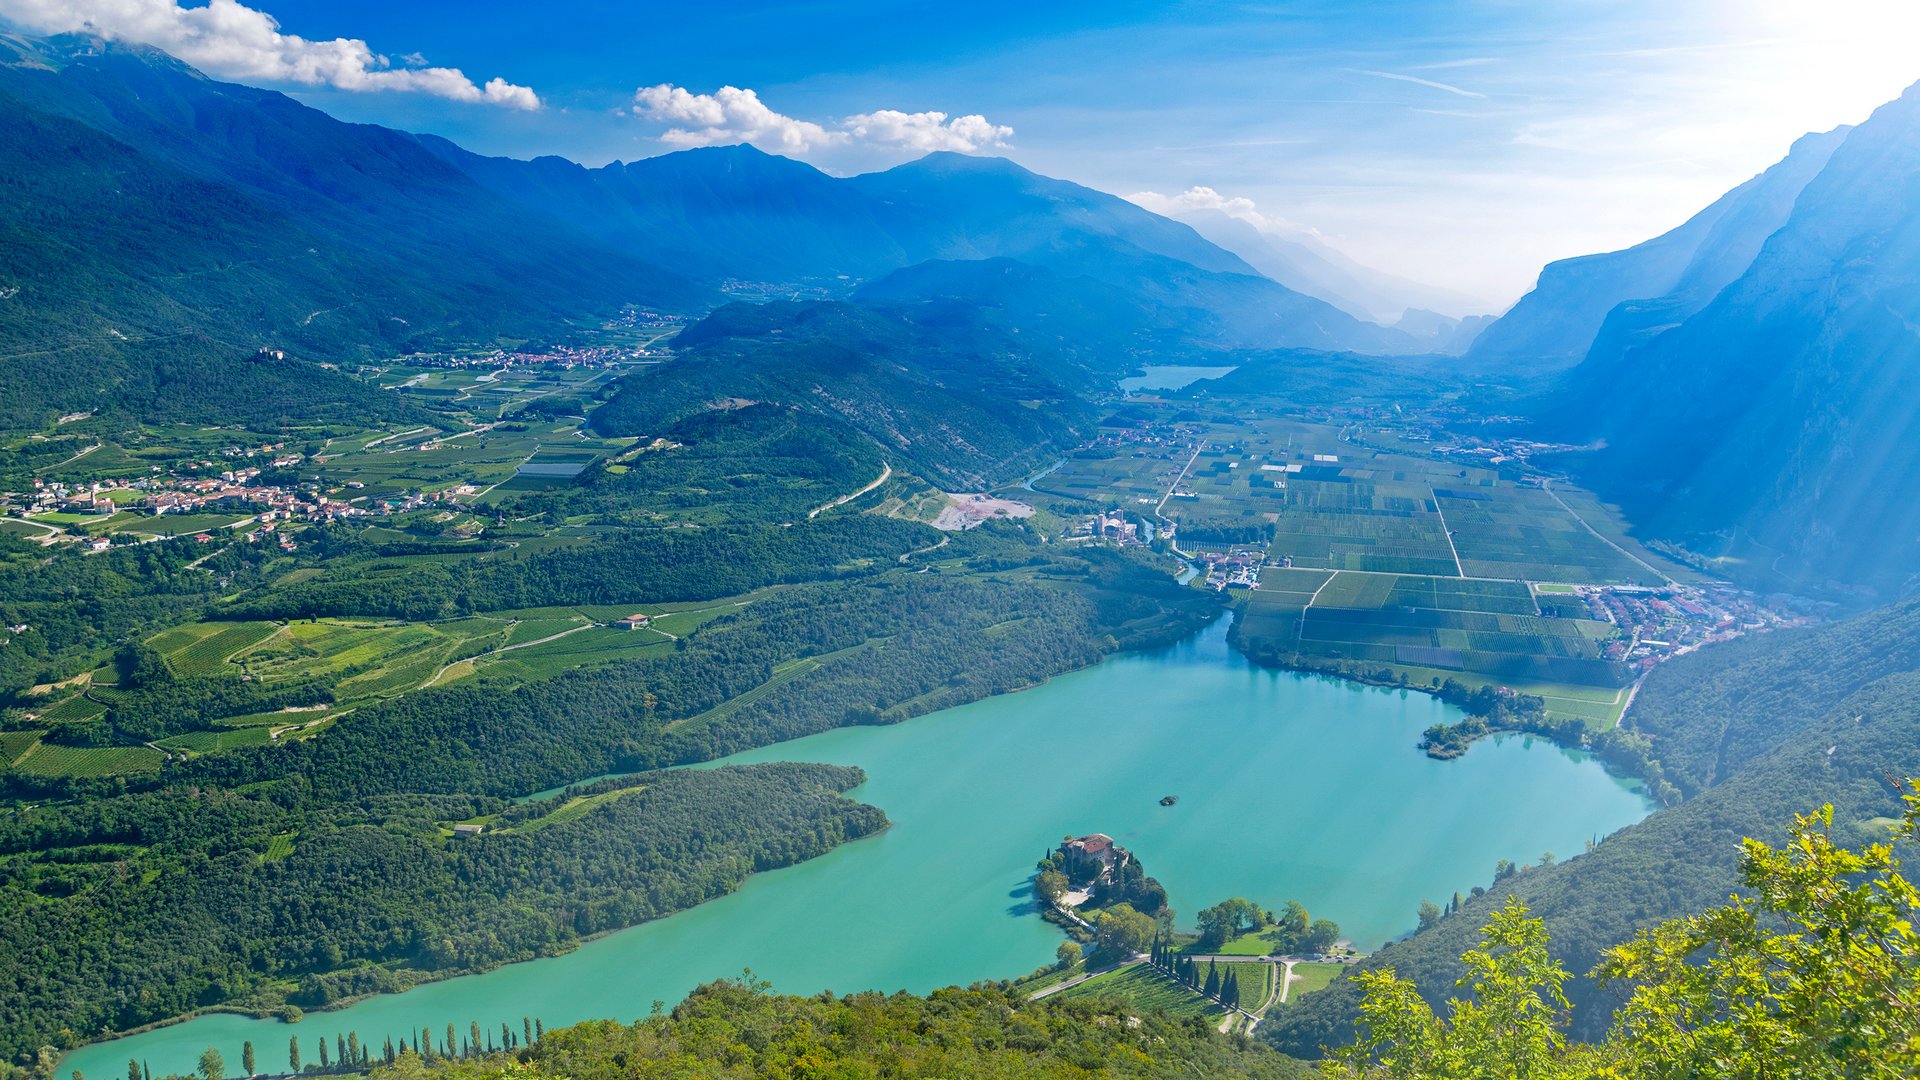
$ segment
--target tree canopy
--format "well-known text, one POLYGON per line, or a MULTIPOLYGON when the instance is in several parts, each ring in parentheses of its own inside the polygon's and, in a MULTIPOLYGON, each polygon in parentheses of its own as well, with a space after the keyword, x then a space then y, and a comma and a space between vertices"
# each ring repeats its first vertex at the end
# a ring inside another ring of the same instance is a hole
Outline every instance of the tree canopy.
POLYGON ((1920 936, 1914 926, 1920 891, 1905 875, 1899 850, 1920 839, 1920 794, 1910 793, 1892 840, 1852 850, 1833 842, 1831 806, 1797 818, 1786 843, 1777 847, 1751 838, 1742 843, 1741 876, 1747 893, 1702 914, 1663 923, 1608 951, 1595 974, 1627 995, 1604 1042, 1570 1045, 1561 1029, 1569 1003, 1562 989, 1570 973, 1549 954, 1546 926, 1511 896, 1485 925, 1482 942, 1462 957, 1468 972, 1459 983, 1472 993, 1448 1001, 1444 1019, 1429 1006, 1413 984, 1384 969, 1355 975, 1363 991, 1359 1041, 1337 1057, 1349 1075, 1408 1080, 1501 1076, 1518 1080, 1665 1080, 1678 1077, 1763 1078, 1911 1077, 1920 1071, 1920 936))

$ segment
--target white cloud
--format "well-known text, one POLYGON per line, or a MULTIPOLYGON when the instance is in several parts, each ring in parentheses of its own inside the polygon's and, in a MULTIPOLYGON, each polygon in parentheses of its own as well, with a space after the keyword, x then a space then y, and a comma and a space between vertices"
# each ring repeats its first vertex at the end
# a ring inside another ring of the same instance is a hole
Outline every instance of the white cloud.
POLYGON ((1217 211, 1250 224, 1263 231, 1281 234, 1313 234, 1314 230, 1294 222, 1260 212, 1255 202, 1247 197, 1228 197, 1208 186, 1194 186, 1179 194, 1171 196, 1151 191, 1139 192, 1125 197, 1130 201, 1154 213, 1169 217, 1205 210, 1217 211))
POLYGON ((211 74, 227 78, 330 87, 351 91, 398 91, 423 93, 456 101, 528 110, 541 107, 533 90, 496 77, 479 86, 457 68, 425 66, 418 54, 409 54, 398 68, 362 40, 342 38, 316 42, 282 32, 271 15, 232 0, 211 0, 203 7, 182 7, 177 0, 0 0, 0 16, 39 33, 81 32, 155 46, 211 74))
POLYGON ((1013 133, 1013 128, 990 123, 983 115, 975 114, 949 119, 946 113, 933 111, 908 114, 895 110, 881 110, 847 118, 842 125, 857 139, 929 152, 943 150, 969 153, 991 147, 1004 147, 1013 133))
POLYGON ((846 133, 829 131, 821 125, 784 116, 764 105, 754 90, 725 86, 713 94, 696 94, 669 83, 639 89, 635 95, 634 114, 672 126, 661 137, 662 141, 675 146, 702 146, 743 141, 795 153, 803 153, 846 140, 846 133))
POLYGON ((784 115, 765 105, 754 90, 725 86, 711 94, 696 93, 670 83, 641 88, 635 93, 633 114, 670 127, 659 138, 670 145, 684 147, 747 142, 770 150, 801 155, 824 148, 855 144, 930 152, 938 150, 969 152, 1006 145, 1014 129, 992 123, 979 114, 954 117, 935 111, 911 113, 888 109, 850 116, 829 126, 784 115))

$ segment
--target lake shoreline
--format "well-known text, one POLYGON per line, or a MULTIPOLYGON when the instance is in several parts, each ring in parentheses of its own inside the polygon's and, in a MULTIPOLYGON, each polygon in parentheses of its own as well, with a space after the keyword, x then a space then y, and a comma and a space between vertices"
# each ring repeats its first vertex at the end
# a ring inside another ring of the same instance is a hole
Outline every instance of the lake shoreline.
MULTIPOLYGON (((887 814, 888 827, 779 870, 751 873, 729 891, 663 917, 582 938, 557 952, 424 979, 401 992, 364 995, 304 1011, 311 1031, 357 1030, 363 1043, 428 1019, 541 1015, 551 1026, 643 1010, 648 998, 678 1000, 692 987, 749 967, 795 993, 870 988, 916 992, 1034 969, 1057 946, 1058 930, 1031 916, 1031 862, 1014 853, 1083 826, 1106 828, 1153 857, 1180 909, 1191 911, 1231 894, 1276 902, 1294 895, 1340 919, 1356 939, 1387 940, 1411 927, 1415 899, 1469 884, 1473 866, 1554 846, 1563 851, 1645 815, 1649 807, 1599 770, 1531 741, 1502 741, 1449 763, 1431 763, 1414 749, 1411 738, 1431 722, 1463 714, 1424 695, 1392 694, 1339 677, 1261 669, 1226 643, 1227 621, 1216 617, 1174 644, 1114 652, 1092 664, 941 711, 942 722, 837 728, 700 764, 708 767, 779 760, 822 761, 863 768, 869 780, 848 793, 887 814), (1231 840, 1250 814, 1290 840, 1268 853, 1231 840), (1302 759, 1352 762, 1318 792, 1296 766, 1302 759), (1103 743, 1102 769, 1054 768, 1084 755, 1083 734, 1103 743), (928 921, 952 926, 957 947, 927 951, 928 921), (1612 808, 1578 825, 1596 795, 1612 808), (1344 774, 1363 767, 1375 780, 1355 786, 1344 774), (888 902, 901 889, 918 898, 909 906, 888 902), (1180 791, 1177 808, 1159 806, 1161 794, 1180 791), (1238 850, 1231 858, 1211 850, 1224 842, 1238 850)), ((185 1063, 205 1045, 302 1031, 283 1022, 267 1027, 245 1008, 219 1007, 118 1035, 149 1040, 123 1049, 99 1041, 71 1052, 61 1065, 95 1074, 129 1052, 185 1063)))
MULTIPOLYGON (((406 969, 424 976, 400 989, 351 995, 314 1007, 296 1006, 304 1017, 339 1012, 374 999, 396 997, 435 983, 491 973, 520 964, 566 956, 595 941, 671 917, 734 894, 756 875, 792 868, 800 862, 750 873, 727 892, 637 923, 605 929, 573 939, 565 948, 466 968, 430 972, 406 969)), ((288 1028, 301 1022, 281 1015, 289 1006, 285 1003, 258 1007, 228 1003, 206 1006, 187 1013, 92 1038, 63 1051, 61 1061, 86 1048, 179 1025, 208 1016, 235 1015, 263 1021, 277 1021, 288 1028)), ((1216 611, 1172 642, 1152 642, 1104 653, 1088 664, 1061 670, 1045 677, 972 700, 905 715, 884 724, 851 726, 892 727, 952 708, 1027 692, 1047 685, 1060 677, 1095 668, 1114 658, 1168 648, 1202 632, 1222 616, 1216 611)), ((609 779, 643 775, 661 769, 599 774, 512 799, 516 805, 560 797, 570 790, 609 779)), ((888 833, 894 826, 891 820, 881 829, 834 846, 813 858, 824 857, 839 848, 888 833)), ((717 758, 669 765, 666 769, 714 767, 734 753, 717 758)), ((753 752, 812 737, 805 735, 736 752, 753 752)))

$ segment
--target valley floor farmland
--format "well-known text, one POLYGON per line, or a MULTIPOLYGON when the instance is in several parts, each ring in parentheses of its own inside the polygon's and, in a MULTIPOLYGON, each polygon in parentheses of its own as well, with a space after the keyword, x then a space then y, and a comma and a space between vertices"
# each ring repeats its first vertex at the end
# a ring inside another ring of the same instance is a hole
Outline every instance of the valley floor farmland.
POLYGON ((1410 421, 1276 415, 1258 404, 1213 395, 1202 408, 1172 400, 1130 399, 1105 421, 1100 438, 1033 483, 1036 505, 1069 522, 1062 539, 1085 533, 1090 514, 1137 522, 1142 539, 1176 529, 1172 548, 1220 571, 1207 580, 1231 590, 1243 613, 1236 639, 1268 662, 1330 670, 1414 686, 1501 686, 1544 697, 1550 715, 1604 730, 1618 722, 1634 681, 1651 663, 1701 642, 1774 624, 1782 619, 1732 587, 1709 583, 1632 540, 1618 516, 1585 492, 1546 482, 1522 465, 1450 456, 1410 421))

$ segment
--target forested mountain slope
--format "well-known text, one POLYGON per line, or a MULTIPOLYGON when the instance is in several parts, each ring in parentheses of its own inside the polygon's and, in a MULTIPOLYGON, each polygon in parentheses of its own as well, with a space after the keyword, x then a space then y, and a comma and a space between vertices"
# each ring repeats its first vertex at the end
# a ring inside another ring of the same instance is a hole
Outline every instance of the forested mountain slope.
POLYGON ((1541 429, 1554 437, 1599 446, 1582 467, 1595 483, 1620 498, 1638 525, 1650 534, 1687 539, 1710 553, 1730 535, 1759 544, 1738 554, 1772 562, 1783 577, 1813 587, 1834 583, 1896 588, 1920 567, 1920 499, 1913 498, 1920 461, 1920 185, 1920 92, 1917 86, 1848 133, 1744 272, 1686 320, 1619 354, 1597 348, 1536 411, 1541 429))
POLYGON ((123 409, 141 416, 204 420, 226 417, 270 424, 285 416, 323 422, 333 415, 396 419, 402 412, 390 396, 377 395, 353 380, 300 361, 272 364, 249 362, 257 344, 277 340, 277 330, 343 298, 343 283, 366 268, 361 260, 235 192, 150 160, 80 123, 27 107, 0 90, 0 150, 12 165, 0 186, 0 382, 0 426, 38 428, 57 412, 123 409), (100 228, 103 214, 123 227, 100 228))
POLYGON ((907 466, 951 490, 973 490, 990 481, 1000 482, 1056 455, 1090 434, 1096 414, 1080 393, 1094 383, 1095 373, 1079 365, 1070 348, 1043 349, 1046 340, 983 326, 970 305, 898 307, 830 302, 727 306, 679 336, 680 359, 659 371, 625 378, 612 398, 590 417, 594 430, 609 436, 657 436, 710 408, 758 403, 802 408, 850 425, 873 439, 894 466, 907 466))
POLYGON ((397 991, 431 978, 561 951, 586 936, 655 918, 730 892, 752 872, 796 863, 886 827, 883 812, 839 796, 865 778, 856 768, 778 763, 751 767, 666 773, 606 782, 583 791, 571 814, 556 800, 514 806, 496 797, 400 795, 358 803, 179 789, 95 800, 78 809, 29 810, 0 819, 0 914, 12 931, 0 957, 0 1045, 12 1057, 61 1031, 128 1027, 265 991, 301 1009, 369 993, 397 991), (449 844, 446 822, 483 819, 487 834, 449 844))
POLYGON ((543 157, 528 161, 480 156, 438 136, 415 136, 422 147, 505 198, 548 212, 632 251, 642 251, 700 279, 716 283, 732 278, 760 281, 809 282, 844 290, 839 274, 865 278, 913 261, 876 218, 874 205, 861 192, 807 164, 761 151, 749 145, 704 147, 591 169, 561 157, 543 157))
MULTIPOLYGON (((34 377, 6 376, 8 422, 28 423, 51 410, 94 408, 104 390, 137 411, 205 400, 242 408, 259 377, 240 364, 260 345, 282 346, 309 360, 337 359, 444 342, 563 335, 573 319, 616 311, 622 304, 703 305, 706 292, 557 220, 496 196, 399 134, 374 126, 344 124, 280 94, 214 81, 156 51, 77 38, 8 38, 0 39, 0 133, 11 166, 0 188, 0 293, 0 364, 31 363, 34 377), (158 370, 185 368, 207 373, 173 394, 157 394, 158 370)), ((352 395, 339 379, 304 366, 294 369, 317 401, 352 395)))
MULTIPOLYGON (((1529 868, 1498 881, 1440 924, 1365 960, 1367 967, 1391 967, 1417 982, 1430 1002, 1445 999, 1461 971, 1458 958, 1475 940, 1490 911, 1512 893, 1547 921, 1556 955, 1576 975, 1590 971, 1602 951, 1656 921, 1709 908, 1737 890, 1738 840, 1748 836, 1778 841, 1794 814, 1834 803, 1836 839, 1850 846, 1885 838, 1883 820, 1900 814, 1899 791, 1888 780, 1920 773, 1920 600, 1810 632, 1761 636, 1721 657, 1717 646, 1673 661, 1652 673, 1642 694, 1653 702, 1655 756, 1672 751, 1677 774, 1713 777, 1715 753, 1724 772, 1714 787, 1609 837, 1590 853, 1552 866, 1529 868), (1738 713, 1730 726, 1722 709, 1738 713)), ((1263 1024, 1261 1035, 1280 1049, 1302 1054, 1348 1041, 1359 995, 1350 983, 1338 983, 1263 1024)), ((1584 977, 1569 985, 1576 1033, 1591 1037, 1604 1031, 1617 999, 1584 977)))

